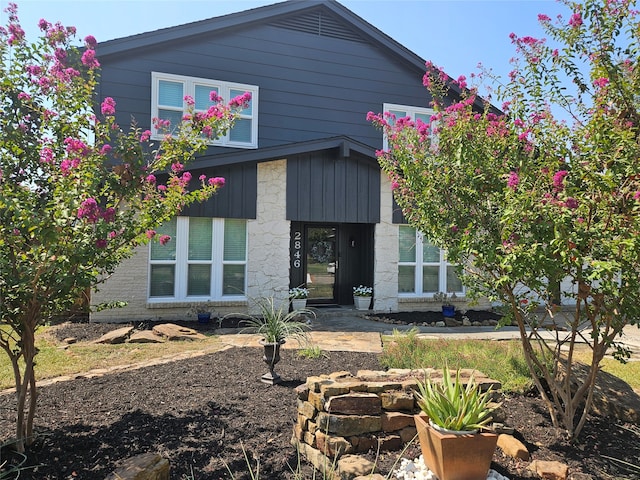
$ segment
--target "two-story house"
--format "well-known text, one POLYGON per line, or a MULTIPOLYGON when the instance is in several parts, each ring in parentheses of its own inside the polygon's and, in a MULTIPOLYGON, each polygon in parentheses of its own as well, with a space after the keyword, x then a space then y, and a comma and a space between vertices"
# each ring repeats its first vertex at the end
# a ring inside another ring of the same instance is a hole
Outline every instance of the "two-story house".
POLYGON ((97 50, 102 67, 99 96, 117 100, 119 124, 126 125, 133 116, 141 128, 152 128, 152 118, 179 120, 185 108, 184 95, 193 96, 197 107, 205 108, 212 89, 227 100, 248 90, 253 99, 231 131, 188 168, 194 175, 223 176, 227 183, 212 200, 191 207, 158 231, 173 238, 165 247, 156 243, 140 247, 93 296, 93 304, 116 300, 129 302, 127 308, 93 313, 92 320, 183 319, 191 304, 208 301, 219 314, 250 308, 252 299, 271 296, 285 300, 291 287, 306 285, 310 291, 309 305, 353 305, 352 288, 361 284, 374 287, 372 309, 379 311, 413 310, 440 307, 429 300, 438 292, 465 292, 444 254, 406 224, 394 203, 390 186, 374 155, 383 145, 383 135, 366 120, 367 112, 393 111, 399 116, 427 119, 430 115, 428 91, 421 85, 426 62, 334 0, 295 0, 101 43, 97 50))

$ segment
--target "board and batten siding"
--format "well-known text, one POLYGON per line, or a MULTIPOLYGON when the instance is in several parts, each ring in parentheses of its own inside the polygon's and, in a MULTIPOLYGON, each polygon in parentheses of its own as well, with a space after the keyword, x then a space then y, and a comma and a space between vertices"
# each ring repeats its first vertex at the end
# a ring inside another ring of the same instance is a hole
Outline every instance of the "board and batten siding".
POLYGON ((356 223, 376 223, 380 221, 380 170, 377 164, 369 159, 353 154, 348 158, 341 157, 334 151, 328 150, 309 154, 298 155, 288 160, 287 167, 287 210, 286 208, 287 220, 307 222, 356 223))

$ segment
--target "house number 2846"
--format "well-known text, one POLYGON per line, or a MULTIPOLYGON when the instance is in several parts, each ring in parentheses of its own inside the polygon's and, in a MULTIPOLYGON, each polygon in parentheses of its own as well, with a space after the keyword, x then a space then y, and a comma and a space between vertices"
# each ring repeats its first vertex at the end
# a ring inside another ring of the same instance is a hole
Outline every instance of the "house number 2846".
POLYGON ((302 264, 301 257, 302 259, 302 232, 298 231, 294 231, 293 243, 292 260, 293 267, 297 269, 301 268, 302 264))

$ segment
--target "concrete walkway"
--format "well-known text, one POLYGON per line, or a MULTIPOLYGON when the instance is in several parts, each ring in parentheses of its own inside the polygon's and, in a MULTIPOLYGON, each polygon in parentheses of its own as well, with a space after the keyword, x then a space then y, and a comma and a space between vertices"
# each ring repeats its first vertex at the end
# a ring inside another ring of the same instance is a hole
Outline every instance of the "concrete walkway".
MULTIPOLYGON (((310 335, 311 344, 317 346, 324 351, 344 351, 382 353, 383 341, 382 336, 392 334, 394 330, 406 331, 416 327, 419 331, 419 336, 425 338, 469 339, 498 340, 519 339, 519 332, 517 327, 503 327, 497 330, 493 327, 427 327, 423 326, 415 327, 404 325, 394 325, 366 319, 363 313, 352 308, 317 309, 317 317, 312 321, 310 335)), ((627 346, 632 352, 632 360, 640 360, 640 329, 636 326, 626 326, 623 336, 619 340, 627 346)), ((258 346, 259 336, 247 334, 235 334, 223 336, 222 342, 231 346, 258 346)), ((300 348, 299 344, 293 340, 285 344, 283 348, 300 348)), ((543 332, 552 341, 555 337, 554 332, 543 332)))

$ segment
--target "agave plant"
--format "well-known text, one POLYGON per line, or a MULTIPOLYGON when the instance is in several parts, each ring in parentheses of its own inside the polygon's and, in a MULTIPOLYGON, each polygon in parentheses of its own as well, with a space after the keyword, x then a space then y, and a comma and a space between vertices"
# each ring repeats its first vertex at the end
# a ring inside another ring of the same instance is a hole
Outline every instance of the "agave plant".
POLYGON ((315 317, 315 313, 311 310, 307 309, 298 309, 288 312, 288 302, 281 302, 278 306, 272 296, 258 301, 259 310, 260 314, 255 316, 249 315, 242 315, 245 319, 241 321, 245 327, 242 332, 247 332, 259 334, 263 337, 265 343, 281 343, 288 338, 295 338, 300 341, 306 338, 306 333, 309 329, 306 316, 315 317))
POLYGON ((494 407, 490 406, 492 395, 491 387, 486 392, 481 391, 480 386, 476 384, 472 375, 465 387, 460 378, 460 371, 456 369, 455 380, 452 379, 449 369, 445 366, 442 383, 436 383, 425 377, 425 382, 418 382, 417 403, 420 408, 429 418, 433 424, 445 429, 459 431, 473 431, 481 428, 491 421, 494 407))

